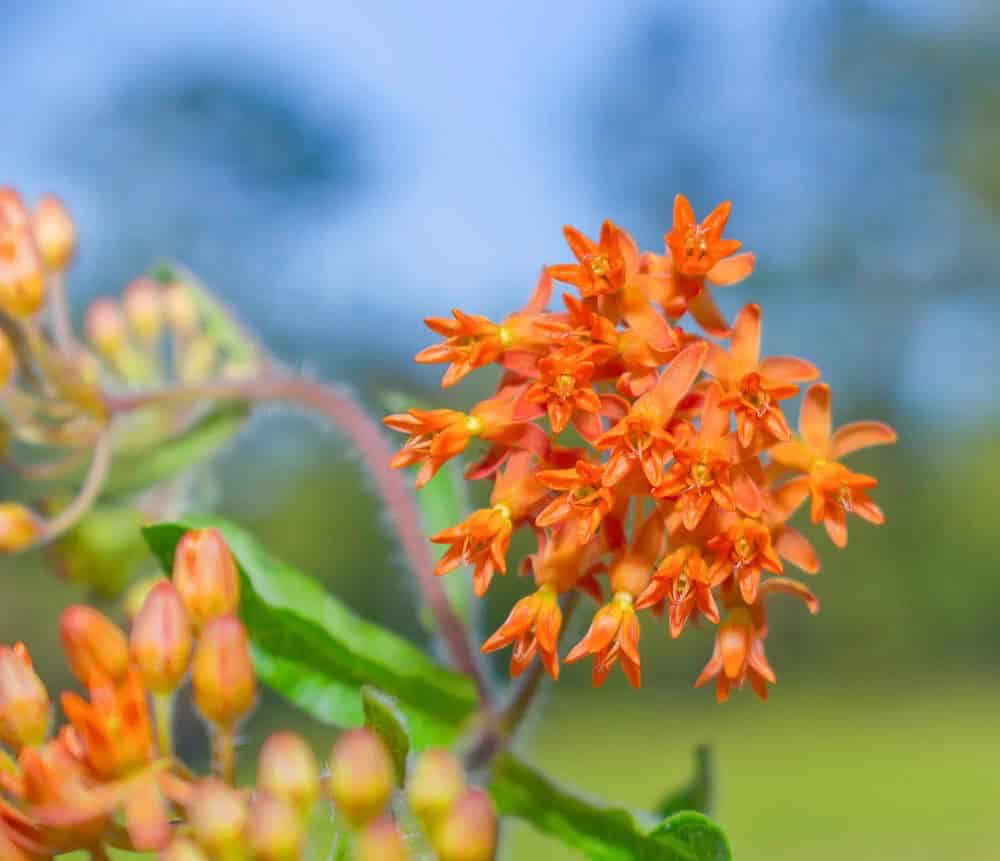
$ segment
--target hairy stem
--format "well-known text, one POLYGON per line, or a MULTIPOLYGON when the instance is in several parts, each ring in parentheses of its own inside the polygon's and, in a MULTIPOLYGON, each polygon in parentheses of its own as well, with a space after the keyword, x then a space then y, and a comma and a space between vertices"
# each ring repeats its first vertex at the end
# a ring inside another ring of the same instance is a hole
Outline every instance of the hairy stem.
POLYGON ((354 400, 334 387, 291 375, 267 374, 258 377, 169 388, 138 394, 107 398, 108 411, 113 415, 155 405, 176 405, 194 402, 231 400, 254 402, 278 401, 300 405, 323 416, 349 440, 367 467, 386 506, 405 554, 414 570, 421 595, 432 614, 438 631, 452 664, 475 680, 482 704, 490 706, 492 699, 489 683, 461 622, 454 612, 443 586, 434 573, 434 561, 424 535, 417 506, 402 474, 390 467, 392 452, 381 431, 354 400))

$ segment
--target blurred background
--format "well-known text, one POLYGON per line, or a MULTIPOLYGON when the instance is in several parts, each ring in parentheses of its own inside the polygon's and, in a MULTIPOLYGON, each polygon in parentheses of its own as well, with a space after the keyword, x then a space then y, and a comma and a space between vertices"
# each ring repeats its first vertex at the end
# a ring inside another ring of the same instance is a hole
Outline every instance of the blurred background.
MULTIPOLYGON (((284 2, 9 2, 0 31, 0 76, 5 82, 0 178, 31 196, 56 190, 78 218, 83 243, 72 286, 75 313, 164 257, 183 261, 232 304, 275 353, 297 367, 349 386, 375 415, 384 411, 384 393, 398 390, 440 405, 468 404, 493 382, 478 377, 445 394, 436 389, 440 368, 418 368, 411 355, 433 339, 419 321, 457 306, 496 317, 521 304, 542 265, 567 259, 559 230, 567 221, 592 234, 606 216, 631 230, 643 247, 660 250, 676 191, 688 195, 700 215, 724 198, 735 202, 729 233, 758 254, 755 277, 719 297, 729 315, 751 299, 764 305, 765 351, 808 356, 835 387, 835 419, 880 418, 899 429, 901 444, 855 457, 855 468, 880 475, 886 527, 852 526, 848 551, 837 554, 818 532, 825 568, 815 582, 824 610, 815 620, 795 606, 777 608, 767 649, 780 678, 766 707, 745 692, 723 708, 691 685, 711 651, 710 631, 690 631, 676 643, 657 625, 643 631, 644 688, 636 694, 617 678, 594 694, 586 667, 571 667, 523 742, 553 773, 599 797, 646 806, 687 774, 696 742, 714 744, 720 765, 718 818, 729 830, 740 860, 994 858, 1000 760, 1000 383, 1000 11, 988 0, 871 0, 500 4, 284 2)), ((254 529, 277 554, 322 577, 358 610, 420 640, 404 566, 360 467, 339 438, 310 420, 269 410, 229 450, 195 497, 254 529)), ((82 590, 37 575, 41 559, 4 560, 0 640, 28 639, 54 688, 61 680, 54 620, 82 590)), ((521 829, 513 829, 509 859, 573 857, 521 829)), ((526 585, 508 577, 491 590, 483 625, 496 625, 526 585)), ((289 714, 269 700, 252 725, 251 741, 289 714)))

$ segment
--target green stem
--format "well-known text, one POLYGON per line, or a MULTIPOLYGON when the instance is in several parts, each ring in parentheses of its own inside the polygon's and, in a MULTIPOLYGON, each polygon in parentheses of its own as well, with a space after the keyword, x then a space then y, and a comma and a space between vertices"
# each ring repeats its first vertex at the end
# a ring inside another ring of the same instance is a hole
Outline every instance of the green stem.
POLYGON ((232 728, 215 726, 212 739, 214 768, 216 772, 226 783, 233 785, 235 778, 235 733, 232 728))
POLYGON ((163 758, 172 758, 173 754, 172 732, 174 699, 172 692, 164 694, 153 694, 154 715, 157 733, 159 756, 163 758))
POLYGON ((89 511, 98 498, 107 478, 111 462, 111 434, 109 428, 98 438, 90 465, 83 484, 75 499, 44 525, 38 543, 48 543, 69 530, 89 511))

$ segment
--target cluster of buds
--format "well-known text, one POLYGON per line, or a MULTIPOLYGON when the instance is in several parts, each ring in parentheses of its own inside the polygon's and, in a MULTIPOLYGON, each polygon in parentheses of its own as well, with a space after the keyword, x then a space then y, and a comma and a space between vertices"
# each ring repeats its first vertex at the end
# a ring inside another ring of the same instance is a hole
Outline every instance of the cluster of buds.
POLYGON ((687 199, 678 195, 664 253, 641 252, 628 232, 606 220, 596 243, 570 226, 563 231, 576 262, 545 268, 528 304, 499 323, 461 311, 425 322, 445 340, 418 353, 417 362, 448 364, 442 384, 449 387, 480 366, 498 365, 502 373, 495 394, 466 413, 450 409, 414 410, 384 418, 387 426, 410 435, 393 466, 419 465, 418 488, 478 438, 487 449, 466 471, 466 478, 492 481, 490 505, 430 539, 447 547, 436 573, 472 565, 475 592, 482 597, 496 573, 506 573, 510 537, 520 529, 532 531, 538 544, 520 568, 536 585, 481 648, 487 653, 512 645, 511 676, 518 676, 537 656, 553 679, 559 676, 558 638, 563 623, 562 598, 576 589, 600 605, 586 634, 565 656, 568 662, 592 656, 594 685, 601 685, 617 661, 634 687, 640 686, 639 610, 666 617, 671 637, 678 637, 692 619, 718 625, 714 654, 695 684, 714 680, 720 702, 747 680, 762 699, 776 678, 765 654, 767 599, 778 592, 799 596, 814 613, 818 601, 802 583, 783 576, 786 563, 812 575, 820 564, 812 544, 787 521, 808 497, 813 523, 822 523, 835 546, 845 546, 849 513, 878 525, 885 518, 867 492, 878 480, 849 470, 839 460, 858 449, 896 441, 894 430, 879 422, 856 422, 832 432, 830 391, 811 362, 788 356, 761 356, 761 309, 749 303, 729 325, 713 299, 710 288, 732 285, 752 274, 755 258, 722 234, 732 205, 723 202, 699 224, 687 199), (801 384, 810 384, 802 396, 797 435, 790 428, 782 403, 799 393, 801 384), (563 294, 564 310, 549 311, 553 280, 574 286, 579 294, 563 294), (680 328, 688 314, 705 335, 680 328))
POLYGON ((394 796, 401 805, 407 799, 439 861, 489 861, 495 847, 496 815, 487 795, 466 785, 461 767, 450 753, 432 750, 416 761, 404 796, 390 754, 377 734, 365 728, 342 733, 331 751, 326 778, 307 742, 285 730, 270 736, 260 749, 255 787, 236 786, 234 735, 255 704, 257 686, 246 631, 237 617, 241 575, 221 533, 207 528, 186 533, 177 546, 171 578, 155 581, 142 590, 128 633, 98 611, 83 605, 70 606, 61 616, 60 636, 67 663, 87 695, 65 691, 60 700, 68 723, 50 733, 52 703, 24 645, 0 646, 0 741, 7 750, 0 750, 0 860, 38 861, 81 849, 104 859, 108 847, 159 853, 163 861, 295 861, 304 857, 315 804, 323 792, 332 801, 359 861, 406 861, 410 844, 388 809, 394 796), (172 750, 172 707, 175 696, 189 678, 194 702, 213 740, 214 765, 211 775, 197 778, 172 750))

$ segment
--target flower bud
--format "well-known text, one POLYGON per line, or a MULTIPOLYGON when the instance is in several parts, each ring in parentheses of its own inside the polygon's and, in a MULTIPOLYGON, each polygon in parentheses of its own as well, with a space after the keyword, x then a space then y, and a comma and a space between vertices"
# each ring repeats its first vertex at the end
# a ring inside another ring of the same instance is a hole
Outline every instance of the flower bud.
POLYGON ((167 847, 159 855, 159 861, 208 861, 207 857, 195 843, 183 837, 175 837, 167 847))
POLYGON ((256 861, 298 861, 301 855, 304 841, 304 831, 302 818, 293 804, 286 800, 266 792, 260 792, 254 797, 251 808, 249 826, 250 843, 256 861))
POLYGON ((267 738, 260 751, 257 782, 258 788, 292 803, 300 812, 305 813, 314 803, 319 791, 319 769, 311 749, 299 736, 290 732, 278 732, 267 738))
POLYGON ((51 709, 50 701, 45 687, 34 670, 28 651, 22 643, 17 643, 14 647, 0 646, 0 740, 17 751, 20 747, 39 745, 47 734, 51 709))
POLYGON ((217 779, 205 779, 196 786, 186 807, 188 821, 195 839, 211 858, 223 859, 242 856, 240 850, 246 845, 247 815, 246 801, 243 794, 217 779))
POLYGON ((180 684, 187 670, 192 650, 192 636, 190 622, 185 608, 174 586, 169 581, 163 580, 150 591, 132 628, 130 639, 130 653, 146 686, 152 693, 163 694, 171 692, 180 684))
POLYGON ((164 577, 157 575, 140 580, 130 586, 125 593, 121 606, 126 618, 130 624, 134 622, 141 610, 149 594, 159 583, 168 582, 164 577))
POLYGON ((248 638, 243 624, 233 616, 224 616, 210 620, 202 632, 196 648, 192 665, 192 677, 194 700, 202 715, 211 722, 222 727, 231 728, 252 709, 256 693, 256 680, 251 661, 248 638))
POLYGON ((493 858, 497 837, 497 820, 493 803, 487 794, 480 789, 469 788, 458 798, 432 835, 432 843, 441 861, 489 861, 493 858))
POLYGON ((356 846, 355 855, 356 861, 408 861, 410 855, 403 836, 395 822, 389 816, 382 816, 368 824, 359 834, 356 846))
POLYGON ((192 299, 188 290, 183 283, 177 282, 166 288, 163 297, 165 315, 170 325, 177 334, 183 337, 191 336, 197 327, 199 314, 198 310, 192 299))
POLYGON ((44 302, 46 286, 43 264, 28 227, 0 226, 0 309, 16 317, 30 316, 39 310, 44 302))
POLYGON ((17 362, 13 347, 7 336, 0 332, 0 390, 6 387, 13 377, 15 371, 17 366, 17 362))
POLYGON ((381 814, 395 787, 395 776, 393 763, 390 754, 379 736, 369 729, 354 729, 341 734, 332 750, 330 762, 329 793, 339 812, 351 823, 358 826, 381 814))
POLYGON ((158 283, 148 278, 140 278, 133 281, 126 287, 123 297, 125 314, 131 327, 144 343, 155 343, 161 334, 164 313, 162 292, 158 283))
POLYGON ((97 352, 104 357, 115 357, 120 353, 126 342, 124 317, 118 303, 110 297, 99 297, 90 303, 86 311, 84 325, 88 340, 97 352))
POLYGON ((66 208, 58 197, 50 194, 42 197, 38 202, 32 217, 32 225, 37 246, 49 270, 59 272, 66 268, 72 258, 76 248, 76 230, 73 221, 66 208))
POLYGON ((129 665, 128 645, 124 633, 108 618, 93 608, 81 605, 72 605, 64 611, 60 620, 60 636, 64 652, 73 672, 85 686, 98 679, 120 680, 125 674, 129 665))
POLYGON ((173 570, 173 581, 197 631, 211 618, 234 614, 238 608, 240 593, 239 574, 233 557, 221 533, 215 528, 188 531, 180 540, 175 551, 173 570))
POLYGON ((427 751, 419 758, 407 783, 407 799, 414 814, 426 824, 437 820, 447 812, 465 787, 465 779, 463 770, 456 756, 446 749, 434 749, 427 751))
POLYGON ((26 507, 17 502, 0 503, 0 553, 17 553, 26 548, 34 542, 41 532, 40 520, 26 507))
POLYGON ((30 223, 28 211, 20 194, 14 189, 8 186, 0 188, 0 227, 6 226, 20 228, 27 227, 30 223))

